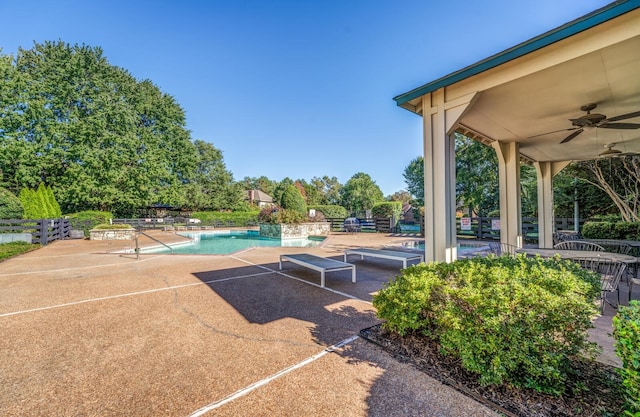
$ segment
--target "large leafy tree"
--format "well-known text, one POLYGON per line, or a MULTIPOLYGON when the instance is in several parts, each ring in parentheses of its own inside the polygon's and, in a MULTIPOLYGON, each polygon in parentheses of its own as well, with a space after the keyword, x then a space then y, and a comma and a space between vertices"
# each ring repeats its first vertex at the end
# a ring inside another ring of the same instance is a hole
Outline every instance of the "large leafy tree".
POLYGON ((267 194, 273 197, 275 188, 278 182, 271 180, 265 176, 255 177, 250 177, 246 176, 239 182, 245 190, 249 190, 256 189, 262 191, 267 194))
POLYGON ((191 179, 191 182, 188 187, 189 193, 189 198, 186 204, 191 208, 199 210, 209 209, 214 210, 234 209, 244 200, 245 196, 242 184, 234 181, 232 173, 228 171, 224 162, 222 152, 210 143, 199 140, 195 140, 194 145, 198 156, 196 169, 191 179))
POLYGON ((378 186, 367 173, 358 172, 349 179, 341 190, 341 197, 342 205, 352 213, 359 215, 364 214, 367 210, 371 210, 376 203, 384 201, 384 197, 382 192, 378 186))
POLYGON ((485 216, 492 211, 499 210, 499 189, 497 157, 494 149, 461 135, 456 134, 456 183, 457 201, 469 209, 469 212, 481 216, 485 216))
POLYGON ((137 208, 153 203, 181 205, 185 202, 185 187, 196 168, 197 154, 185 124, 184 112, 171 96, 163 93, 148 80, 138 81, 123 69, 110 65, 99 48, 66 44, 62 42, 44 42, 28 50, 20 49, 14 61, 5 56, 0 57, 0 72, 4 84, 0 90, 0 169, 9 188, 15 191, 25 187, 34 187, 42 182, 53 187, 64 212, 92 209, 109 210, 121 215, 133 213, 137 208))
POLYGON ((318 204, 327 205, 339 205, 341 199, 340 192, 343 186, 335 176, 331 177, 325 175, 322 178, 318 177, 313 177, 310 182, 310 185, 318 191, 318 204))
POLYGON ((405 169, 403 174, 407 187, 407 191, 412 195, 414 204, 417 206, 424 206, 424 160, 421 155, 410 162, 408 166, 405 169))

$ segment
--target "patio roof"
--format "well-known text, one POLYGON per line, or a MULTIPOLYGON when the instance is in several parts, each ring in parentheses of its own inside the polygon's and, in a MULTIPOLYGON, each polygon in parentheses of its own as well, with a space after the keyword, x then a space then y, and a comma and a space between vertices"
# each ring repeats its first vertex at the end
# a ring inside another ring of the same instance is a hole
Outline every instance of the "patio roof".
MULTIPOLYGON (((627 0, 614 2, 582 17, 465 68, 393 98, 398 105, 422 116, 423 96, 442 90, 445 97, 445 105, 452 107, 458 102, 470 101, 451 129, 486 143, 494 141, 519 143, 520 157, 528 161, 560 161, 594 159, 605 149, 605 145, 615 143, 615 148, 624 152, 640 152, 640 129, 621 129, 587 128, 578 136, 566 143, 561 143, 572 131, 574 127, 569 119, 575 119, 585 114, 580 107, 590 103, 598 104, 592 112, 612 117, 640 111, 640 0, 627 0)), ((639 116, 623 120, 627 123, 640 123, 639 116)))

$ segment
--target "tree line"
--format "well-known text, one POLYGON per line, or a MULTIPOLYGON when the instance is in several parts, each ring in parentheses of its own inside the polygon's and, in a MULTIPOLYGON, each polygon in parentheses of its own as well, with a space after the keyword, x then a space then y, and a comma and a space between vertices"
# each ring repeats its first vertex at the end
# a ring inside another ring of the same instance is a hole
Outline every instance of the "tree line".
MULTIPOLYGON (((124 69, 111 65, 103 55, 101 48, 84 45, 72 45, 59 41, 36 44, 30 49, 19 49, 16 56, 0 55, 0 196, 6 196, 0 204, 16 204, 10 197, 43 186, 53 192, 63 214, 89 210, 109 211, 119 216, 133 216, 142 208, 158 203, 194 210, 248 210, 246 190, 257 189, 270 195, 278 202, 289 185, 294 185, 309 205, 341 205, 353 214, 361 215, 383 200, 410 202, 417 208, 424 205, 423 157, 416 157, 403 172, 407 188, 385 197, 369 174, 358 172, 343 185, 333 176, 314 177, 309 180, 287 178, 277 182, 264 176, 236 181, 224 162, 222 152, 209 142, 191 138, 184 111, 173 97, 163 92, 149 80, 137 80, 124 69)), ((638 156, 573 163, 554 178, 555 216, 573 217, 574 202, 578 201, 582 217, 614 213, 626 220, 638 221, 638 186, 640 179, 638 156)), ((457 200, 461 211, 482 216, 499 215, 497 158, 493 149, 458 134, 456 141, 457 200)), ((535 170, 531 165, 521 165, 523 216, 537 216, 537 191, 535 170)))

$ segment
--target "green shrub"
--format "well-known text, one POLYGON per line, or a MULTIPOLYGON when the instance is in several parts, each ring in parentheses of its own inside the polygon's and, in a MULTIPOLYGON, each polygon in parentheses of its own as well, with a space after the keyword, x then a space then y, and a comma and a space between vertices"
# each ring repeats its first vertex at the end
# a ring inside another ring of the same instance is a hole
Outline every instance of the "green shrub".
POLYGON ((455 261, 451 263, 433 263, 410 266, 374 296, 373 303, 386 328, 401 335, 411 332, 425 335, 436 340, 441 346, 444 353, 457 357, 466 369, 477 374, 482 385, 507 383, 519 387, 526 387, 549 393, 562 393, 569 368, 569 358, 579 353, 593 353, 597 346, 587 340, 587 329, 592 327, 591 318, 598 312, 594 302, 599 295, 600 283, 598 276, 581 268, 573 262, 556 259, 497 257, 489 257, 455 261))
POLYGON ((258 216, 258 220, 260 223, 277 224, 299 224, 308 221, 308 216, 293 210, 288 210, 278 207, 269 207, 263 209, 258 216))
POLYGON ((108 223, 113 217, 112 213, 108 212, 88 210, 79 212, 66 215, 71 225, 73 230, 83 230, 85 236, 89 236, 89 231, 97 225, 104 223, 108 223))
POLYGON ((215 226, 217 221, 226 224, 230 223, 235 226, 244 227, 257 224, 259 210, 252 210, 250 211, 245 211, 223 212, 216 211, 198 212, 194 212, 191 214, 191 218, 196 218, 201 220, 201 225, 206 225, 215 226))
POLYGON ((303 215, 303 216, 307 216, 307 206, 305 201, 298 188, 293 185, 289 185, 285 190, 281 197, 280 206, 284 209, 288 211, 294 211, 299 213, 303 215))
POLYGON ((402 213, 402 202, 398 201, 393 201, 391 202, 385 202, 377 203, 373 206, 372 211, 373 217, 382 217, 386 218, 390 217, 395 216, 396 219, 399 219, 402 213))
POLYGON ((585 238, 598 239, 621 239, 640 240, 640 222, 608 221, 589 221, 584 224, 582 230, 582 234, 585 238))
POLYGON ((0 187, 0 219, 22 219, 23 214, 24 210, 20 199, 8 190, 0 187))
POLYGON ((617 355, 622 359, 623 367, 620 371, 623 378, 623 384, 625 389, 626 403, 626 409, 625 414, 629 416, 636 416, 640 415, 640 303, 634 300, 630 302, 630 306, 619 306, 618 313, 614 316, 613 321, 615 348, 617 355))
POLYGON ((134 228, 130 225, 121 223, 117 224, 114 224, 105 223, 101 224, 95 225, 93 229, 102 230, 113 230, 126 229, 130 229, 134 228))
POLYGON ((325 218, 347 218, 348 214, 347 210, 343 207, 339 205, 310 205, 308 209, 314 209, 319 212, 323 214, 325 218))

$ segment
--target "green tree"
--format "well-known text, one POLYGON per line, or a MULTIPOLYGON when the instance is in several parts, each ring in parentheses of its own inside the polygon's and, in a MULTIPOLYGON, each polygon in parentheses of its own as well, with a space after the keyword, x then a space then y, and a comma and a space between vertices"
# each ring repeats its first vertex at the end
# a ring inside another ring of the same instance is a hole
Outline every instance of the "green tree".
POLYGON ((188 206, 193 209, 200 210, 206 209, 211 210, 233 209, 237 207, 244 201, 245 197, 244 191, 241 183, 236 183, 233 178, 232 173, 226 169, 226 165, 224 164, 222 152, 211 144, 197 139, 194 143, 197 154, 197 165, 188 187, 189 193, 188 206))
POLYGON ((469 138, 456 134, 456 183, 457 201, 469 208, 469 212, 481 216, 486 216, 490 211, 499 210, 499 189, 497 156, 494 149, 469 138))
POLYGON ((8 190, 0 187, 0 219, 19 219, 23 218, 24 209, 20 199, 8 190))
POLYGON ((340 193, 342 186, 335 176, 333 177, 323 176, 322 178, 318 177, 313 177, 310 182, 310 185, 317 190, 319 203, 317 204, 326 205, 339 205, 341 200, 340 193))
POLYGON ((408 191, 404 190, 400 190, 391 195, 387 196, 385 200, 392 201, 398 201, 404 204, 405 203, 411 203, 412 199, 412 196, 408 191))
POLYGON ((111 210, 117 215, 130 214, 138 208, 157 202, 179 206, 186 200, 185 189, 196 163, 196 152, 185 124, 184 112, 171 96, 163 93, 148 80, 138 81, 123 69, 110 65, 103 56, 101 49, 55 42, 44 42, 28 50, 20 49, 11 67, 7 67, 7 57, 0 57, 0 69, 5 77, 0 99, 0 133, 0 168, 10 189, 33 188, 42 182, 52 185, 64 212, 92 209, 111 210))
POLYGON ((285 192, 288 187, 294 185, 294 181, 288 177, 285 177, 283 180, 278 183, 274 189, 272 196, 274 202, 278 202, 281 201, 283 193, 285 192))
POLYGON ((368 174, 360 172, 350 178, 345 184, 341 191, 341 195, 342 205, 357 215, 363 215, 367 210, 371 210, 375 204, 384 200, 383 193, 377 185, 368 174))
POLYGON ((413 197, 413 204, 419 206, 424 206, 424 160, 421 155, 410 162, 403 174, 407 186, 407 190, 413 197))
POLYGON ((273 198, 274 192, 277 182, 269 179, 265 176, 260 177, 245 177, 239 182, 244 190, 249 190, 256 189, 264 192, 273 198))
POLYGON ((281 207, 287 210, 291 210, 296 212, 302 215, 307 215, 307 205, 304 200, 304 199, 299 190, 295 185, 289 185, 283 193, 279 202, 281 207))

